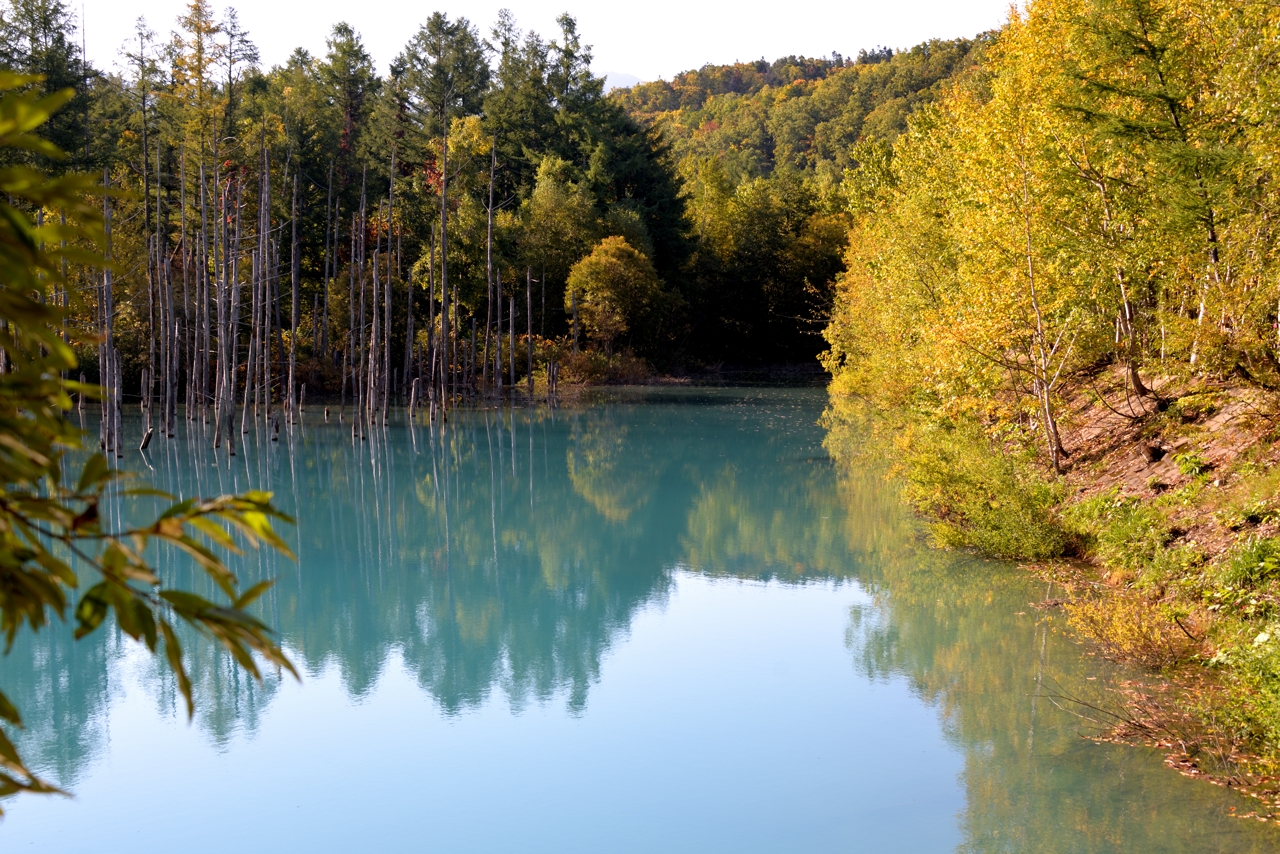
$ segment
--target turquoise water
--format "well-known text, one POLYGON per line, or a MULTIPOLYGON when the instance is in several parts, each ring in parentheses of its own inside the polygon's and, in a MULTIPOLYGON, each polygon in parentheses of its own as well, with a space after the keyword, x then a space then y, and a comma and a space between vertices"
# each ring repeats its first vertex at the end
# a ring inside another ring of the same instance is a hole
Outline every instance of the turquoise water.
MULTIPOLYGON (((266 487, 299 522, 288 533, 299 563, 259 555, 240 565, 243 577, 279 579, 261 607, 304 676, 254 684, 203 645, 187 644, 199 709, 189 725, 170 677, 117 633, 104 631, 75 645, 61 628, 20 642, 0 666, 0 681, 30 721, 19 745, 33 763, 76 797, 8 800, 0 838, 4 851, 757 852, 1254 852, 1280 847, 1276 829, 1229 817, 1250 802, 1168 771, 1154 752, 1094 744, 1081 736, 1098 728, 1051 694, 1101 699, 1111 672, 1064 636, 1060 616, 1029 606, 1055 592, 1002 566, 921 549, 915 529, 872 474, 836 468, 822 449, 824 394, 813 389, 614 392, 571 407, 458 412, 444 431, 396 423, 355 444, 346 425, 322 423, 317 413, 276 444, 251 434, 231 464, 186 434, 123 462, 183 496, 266 487)), ((169 578, 199 585, 177 559, 159 556, 169 578)))

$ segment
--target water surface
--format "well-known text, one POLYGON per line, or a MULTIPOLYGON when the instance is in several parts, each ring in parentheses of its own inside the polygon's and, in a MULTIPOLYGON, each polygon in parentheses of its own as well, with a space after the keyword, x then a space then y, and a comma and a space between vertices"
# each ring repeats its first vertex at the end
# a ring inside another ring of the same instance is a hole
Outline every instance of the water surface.
MULTIPOLYGON (((241 565, 243 577, 279 579, 261 607, 304 676, 254 685, 204 644, 186 644, 199 699, 196 720, 188 725, 171 677, 114 631, 74 645, 60 628, 20 642, 0 666, 0 680, 30 721, 20 746, 42 771, 76 793, 73 800, 28 797, 8 802, 0 844, 11 850, 171 852, 259 851, 512 852, 1266 852, 1280 845, 1275 829, 1229 817, 1251 803, 1166 770, 1155 752, 1095 744, 1080 737, 1093 727, 1047 694, 1095 697, 1114 675, 1065 636, 1053 613, 1029 607, 1054 592, 1004 566, 930 551, 874 474, 837 469, 822 448, 823 393, 812 389, 614 392, 574 407, 458 412, 444 431, 396 423, 355 444, 346 425, 309 420, 276 443, 251 435, 234 461, 208 453, 194 431, 124 461, 182 496, 266 487, 299 522, 289 533, 299 563, 261 555, 241 565)), ((158 555, 170 577, 203 586, 177 559, 158 555)))

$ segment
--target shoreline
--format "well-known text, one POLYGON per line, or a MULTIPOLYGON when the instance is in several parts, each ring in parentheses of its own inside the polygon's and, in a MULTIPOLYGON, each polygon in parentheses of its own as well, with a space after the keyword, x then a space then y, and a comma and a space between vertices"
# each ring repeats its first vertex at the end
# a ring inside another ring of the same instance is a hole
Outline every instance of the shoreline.
POLYGON ((1280 823, 1280 507, 1280 402, 1258 387, 1223 381, 1152 376, 1159 398, 1128 395, 1122 370, 1112 367, 1074 378, 1062 398, 1063 443, 1070 452, 1062 475, 1050 474, 1014 440, 994 441, 983 425, 969 431, 882 410, 833 390, 827 425, 833 436, 846 424, 849 440, 833 437, 833 458, 882 466, 929 528, 933 546, 1013 561, 1023 572, 1063 585, 1068 595, 1034 607, 1063 609, 1076 640, 1093 653, 1135 669, 1141 676, 1114 686, 1115 709, 1088 709, 1104 727, 1097 740, 1149 746, 1164 751, 1165 764, 1179 773, 1242 792, 1259 801, 1259 810, 1239 816, 1280 823))

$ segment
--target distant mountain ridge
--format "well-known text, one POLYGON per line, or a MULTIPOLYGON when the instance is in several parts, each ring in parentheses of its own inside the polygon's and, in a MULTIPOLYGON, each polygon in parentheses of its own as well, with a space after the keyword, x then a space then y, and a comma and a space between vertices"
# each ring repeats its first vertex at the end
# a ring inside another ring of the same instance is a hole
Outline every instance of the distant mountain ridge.
POLYGON ((605 91, 608 92, 617 89, 627 89, 639 85, 644 82, 640 78, 634 75, 620 72, 604 72, 605 86, 605 91))

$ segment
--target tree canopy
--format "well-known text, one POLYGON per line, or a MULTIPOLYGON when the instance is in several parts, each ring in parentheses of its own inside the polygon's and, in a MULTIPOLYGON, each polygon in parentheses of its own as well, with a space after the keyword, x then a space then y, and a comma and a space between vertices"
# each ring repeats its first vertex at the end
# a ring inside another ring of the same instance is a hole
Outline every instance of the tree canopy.
POLYGON ((606 352, 611 352, 615 343, 640 327, 653 322, 656 314, 671 307, 669 301, 663 301, 662 285, 647 256, 634 248, 622 236, 612 236, 604 239, 587 255, 575 264, 569 274, 565 298, 567 311, 580 313, 587 336, 604 346, 606 352))

